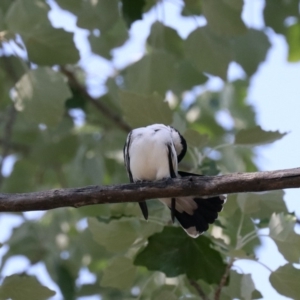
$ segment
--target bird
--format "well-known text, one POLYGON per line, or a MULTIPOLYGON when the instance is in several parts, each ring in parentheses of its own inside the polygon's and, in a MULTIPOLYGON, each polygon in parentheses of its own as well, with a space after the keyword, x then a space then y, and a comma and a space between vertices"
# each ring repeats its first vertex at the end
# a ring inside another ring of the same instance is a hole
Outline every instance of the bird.
MULTIPOLYGON (((187 145, 186 141, 180 133, 173 127, 162 124, 155 124, 134 129, 128 134, 123 150, 124 162, 130 182, 151 181, 164 179, 168 180, 174 178, 178 178, 190 176, 202 176, 202 175, 185 172, 178 170, 178 164, 185 156, 187 149, 187 145)), ((218 216, 218 212, 222 210, 225 199, 223 195, 205 198, 201 197, 189 197, 161 198, 159 200, 170 208, 172 221, 176 218, 188 235, 195 238, 207 230, 210 224, 214 223, 218 216)), ((142 212, 145 219, 148 220, 148 210, 146 202, 144 201, 139 203, 142 212)))

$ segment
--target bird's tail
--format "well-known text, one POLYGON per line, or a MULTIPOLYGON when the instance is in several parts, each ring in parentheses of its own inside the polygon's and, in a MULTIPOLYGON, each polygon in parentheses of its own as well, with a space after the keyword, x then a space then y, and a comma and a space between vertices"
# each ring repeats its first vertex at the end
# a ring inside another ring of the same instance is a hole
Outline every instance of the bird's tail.
POLYGON ((218 213, 222 210, 225 200, 225 196, 214 196, 216 197, 204 198, 194 198, 190 197, 184 198, 180 198, 176 199, 176 205, 175 216, 178 221, 186 232, 192 237, 196 238, 205 231, 208 230, 209 224, 212 224, 218 217, 218 213), (191 206, 192 201, 195 208, 192 212, 186 208, 191 206), (177 208, 179 203, 180 201, 180 207, 177 208))
MULTIPOLYGON (((176 205, 175 216, 178 221, 186 232, 192 237, 196 238, 205 231, 208 230, 209 224, 212 224, 218 217, 218 213, 221 211, 226 200, 226 197, 222 195, 218 196, 210 197, 209 198, 191 197, 176 198, 176 205)), ((201 176, 201 175, 185 172, 179 171, 178 173, 180 177, 195 176, 201 176)), ((170 208, 169 201, 162 201, 165 202, 170 208)))

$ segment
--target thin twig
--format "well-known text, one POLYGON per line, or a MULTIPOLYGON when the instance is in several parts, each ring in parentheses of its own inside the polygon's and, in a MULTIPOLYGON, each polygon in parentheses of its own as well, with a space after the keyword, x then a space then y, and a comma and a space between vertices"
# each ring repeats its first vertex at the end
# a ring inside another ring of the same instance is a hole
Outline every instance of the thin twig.
POLYGON ((191 279, 189 279, 190 284, 195 288, 199 295, 203 300, 208 300, 208 298, 204 292, 202 288, 195 280, 191 279))
POLYGON ((78 80, 73 72, 69 71, 66 67, 62 66, 61 65, 60 69, 63 74, 68 78, 70 85, 74 88, 86 99, 91 103, 105 116, 117 125, 119 128, 127 133, 131 131, 131 127, 125 122, 124 122, 120 116, 108 108, 103 102, 99 101, 91 96, 87 91, 85 87, 78 80))
POLYGON ((221 293, 222 289, 226 283, 227 280, 232 266, 235 260, 233 259, 235 258, 231 258, 226 268, 224 273, 216 290, 214 300, 219 300, 220 298, 221 293))
POLYGON ((213 196, 221 194, 239 193, 246 192, 257 192, 300 187, 300 168, 291 169, 265 172, 245 173, 236 173, 218 176, 193 176, 168 180, 163 180, 107 186, 91 186, 79 188, 58 189, 39 192, 16 194, 0 194, 0 212, 5 212, 47 210, 62 207, 79 207, 88 205, 110 203, 118 203, 139 202, 147 199, 180 197, 191 196, 213 196))
POLYGON ((10 151, 10 142, 12 134, 12 130, 14 122, 15 122, 16 114, 17 113, 13 105, 11 105, 7 114, 7 119, 4 128, 2 142, 3 140, 2 146, 2 150, 0 164, 0 186, 2 185, 4 177, 3 176, 2 171, 3 165, 5 158, 9 155, 10 151))

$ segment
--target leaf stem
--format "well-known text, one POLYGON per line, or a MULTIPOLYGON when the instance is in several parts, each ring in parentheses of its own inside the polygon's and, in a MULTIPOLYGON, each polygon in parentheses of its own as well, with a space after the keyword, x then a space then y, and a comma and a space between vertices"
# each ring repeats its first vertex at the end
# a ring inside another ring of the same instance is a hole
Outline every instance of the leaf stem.
POLYGON ((199 295, 203 300, 209 300, 205 293, 204 292, 202 288, 198 283, 198 282, 192 279, 189 279, 190 284, 195 288, 199 295))

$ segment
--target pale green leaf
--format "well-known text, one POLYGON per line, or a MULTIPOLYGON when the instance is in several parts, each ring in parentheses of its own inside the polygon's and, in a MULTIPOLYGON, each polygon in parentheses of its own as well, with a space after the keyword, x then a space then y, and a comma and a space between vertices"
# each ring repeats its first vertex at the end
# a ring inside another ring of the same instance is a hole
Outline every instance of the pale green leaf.
POLYGON ((66 64, 73 64, 77 62, 80 58, 79 53, 77 49, 73 40, 74 34, 66 31, 62 29, 53 28, 52 26, 47 24, 47 25, 40 26, 33 30, 29 32, 22 35, 28 52, 29 59, 33 62, 40 65, 47 65, 51 66, 57 64, 63 65, 66 64))
POLYGON ((168 125, 172 123, 172 112, 169 107, 168 103, 163 101, 163 99, 158 95, 146 96, 124 91, 125 92, 120 92, 121 104, 122 109, 124 114, 125 121, 134 128, 149 125, 156 123, 160 123, 168 125))
POLYGON ((27 120, 36 124, 42 123, 48 126, 56 126, 61 120, 65 110, 64 105, 65 101, 71 96, 71 92, 62 75, 49 68, 40 68, 28 71, 19 81, 16 85, 17 95, 16 108, 22 111, 27 120))
POLYGON ((176 67, 176 62, 175 58, 171 55, 163 51, 158 51, 156 50, 145 56, 140 60, 126 68, 123 72, 125 73, 124 79, 127 89, 140 93, 145 94, 154 94, 152 93, 157 92, 163 95, 172 85, 175 77, 176 67))
POLYGON ((132 285, 135 279, 136 271, 137 268, 135 267, 130 259, 126 257, 117 257, 112 261, 104 271, 103 276, 101 280, 101 286, 106 287, 111 287, 115 288, 122 289, 130 288, 132 285))
POLYGON ((5 278, 0 288, 0 299, 25 300, 40 300, 47 299, 55 294, 55 292, 40 284, 36 278, 31 276, 12 275, 5 278))
POLYGON ((236 197, 241 210, 246 214, 250 215, 254 218, 264 219, 265 218, 269 218, 274 212, 278 213, 282 212, 287 213, 287 208, 283 198, 285 192, 281 191, 270 191, 272 192, 258 193, 254 193, 240 194, 236 197))
POLYGON ((275 272, 271 273, 270 278, 270 280, 271 284, 276 291, 281 294, 287 297, 289 297, 293 299, 299 299, 300 291, 300 270, 295 268, 294 268, 292 264, 286 264, 286 265, 279 267, 275 272))
POLYGON ((209 139, 207 135, 200 134, 199 132, 193 129, 188 129, 184 134, 184 138, 186 139, 187 143, 189 146, 201 148, 207 144, 209 139))
POLYGON ((294 217, 286 215, 282 214, 273 214, 269 224, 270 232, 270 236, 275 242, 280 252, 284 257, 284 258, 290 262, 296 263, 300 263, 300 251, 299 253, 300 245, 300 235, 296 234, 294 230, 295 222, 294 217))
POLYGON ((289 48, 288 59, 288 61, 292 62, 296 62, 300 60, 300 22, 298 22, 288 27, 287 40, 289 48))
POLYGON ((241 17, 243 5, 243 0, 234 1, 240 5, 229 5, 228 1, 222 0, 211 0, 209 1, 202 1, 202 5, 203 13, 207 20, 209 28, 216 33, 220 35, 228 35, 232 36, 242 34, 246 32, 246 27, 241 17))
POLYGON ((228 66, 232 58, 231 48, 229 42, 225 38, 218 36, 212 35, 207 26, 198 28, 190 33, 186 40, 184 45, 186 58, 190 60, 200 72, 205 72, 221 77, 222 79, 226 79, 228 66))
POLYGON ((123 218, 115 220, 114 219, 107 223, 97 221, 97 219, 90 218, 88 221, 90 231, 92 232, 93 237, 96 242, 104 246, 108 251, 115 252, 119 252, 127 250, 137 239, 146 239, 150 235, 162 229, 162 226, 154 223, 154 224, 146 221, 135 218, 123 218))
POLYGON ((177 300, 178 298, 172 291, 165 290, 161 291, 158 295, 156 295, 155 299, 158 300, 177 300))
POLYGON ((280 139, 286 135, 286 133, 281 133, 278 131, 267 131, 263 130, 260 126, 258 126, 251 128, 247 129, 243 129, 238 132, 235 137, 235 144, 240 145, 250 146, 254 146, 266 144, 271 143, 275 141, 280 139))

